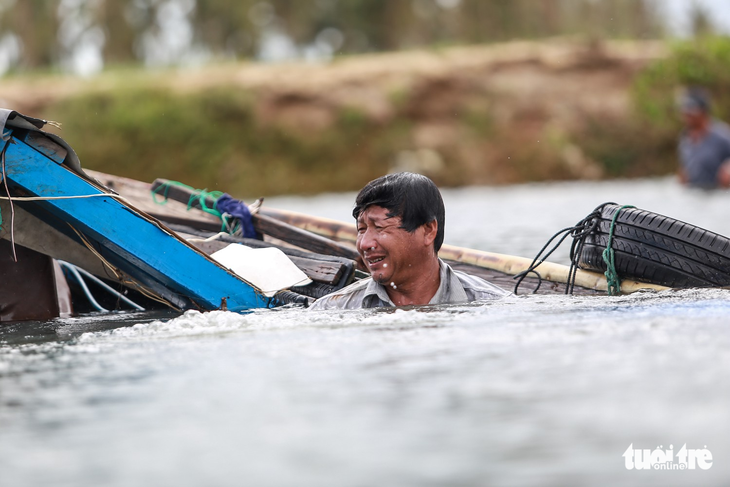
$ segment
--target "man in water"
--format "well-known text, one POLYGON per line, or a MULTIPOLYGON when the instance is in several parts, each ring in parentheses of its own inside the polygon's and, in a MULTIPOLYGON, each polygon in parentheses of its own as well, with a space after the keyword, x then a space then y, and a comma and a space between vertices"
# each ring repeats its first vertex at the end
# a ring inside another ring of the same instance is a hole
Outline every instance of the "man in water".
POLYGON ((681 99, 679 105, 685 127, 680 137, 678 149, 680 162, 678 174, 680 181, 684 184, 691 186, 708 189, 730 187, 730 127, 711 116, 710 101, 708 94, 700 88, 689 88, 681 99))
POLYGON ((479 278, 455 270, 438 258, 438 251, 443 243, 445 215, 444 203, 436 185, 427 177, 411 173, 399 173, 384 176, 368 183, 357 196, 353 215, 357 223, 357 249, 371 276, 317 300, 309 309, 351 309, 415 305, 461 303, 502 297, 510 293, 479 278))

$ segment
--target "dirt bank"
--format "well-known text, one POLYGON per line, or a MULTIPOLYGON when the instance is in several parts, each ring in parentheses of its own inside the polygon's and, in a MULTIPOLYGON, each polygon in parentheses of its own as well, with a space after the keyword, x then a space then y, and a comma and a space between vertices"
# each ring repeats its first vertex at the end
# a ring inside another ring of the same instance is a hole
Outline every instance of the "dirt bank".
MULTIPOLYGON (((642 153, 632 117, 630 87, 635 74, 649 62, 667 55, 663 43, 618 43, 588 44, 560 40, 538 43, 516 43, 342 58, 326 65, 305 63, 281 65, 246 64, 222 65, 196 69, 150 72, 109 72, 88 80, 59 77, 5 79, 0 82, 0 99, 3 105, 31 115, 53 118, 65 124, 61 133, 77 150, 86 166, 147 179, 158 166, 160 148, 149 148, 158 158, 146 161, 141 147, 133 164, 92 145, 101 137, 124 137, 124 128, 103 125, 114 118, 115 97, 122 92, 162 93, 173 100, 187 100, 220 90, 246 99, 238 102, 240 114, 220 114, 227 109, 202 108, 200 123, 236 125, 242 117, 248 121, 239 127, 240 140, 205 164, 206 174, 194 171, 195 161, 188 161, 178 175, 200 185, 235 184, 237 192, 250 193, 310 192, 358 188, 363 181, 389 170, 404 169, 426 172, 443 185, 500 184, 533 180, 593 178, 667 171, 670 165, 639 159, 650 156, 642 153), (257 186, 234 175, 241 166, 257 177, 257 186), (270 140, 265 148, 253 150, 249 137, 270 140)), ((127 118, 147 128, 148 107, 126 103, 127 118)), ((166 125, 183 123, 161 108, 166 125)), ((179 167, 169 163, 164 170, 175 172, 179 167)), ((167 138, 157 137, 158 146, 167 138)), ((190 143, 186 137, 176 144, 190 143)))

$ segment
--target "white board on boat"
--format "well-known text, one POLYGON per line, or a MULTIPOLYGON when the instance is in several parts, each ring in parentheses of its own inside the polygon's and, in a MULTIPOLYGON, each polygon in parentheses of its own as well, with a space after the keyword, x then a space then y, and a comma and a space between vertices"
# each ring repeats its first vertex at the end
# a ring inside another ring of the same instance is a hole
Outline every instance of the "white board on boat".
POLYGON ((238 244, 231 244, 226 247, 211 254, 212 258, 261 290, 266 296, 271 297, 279 291, 293 287, 306 285, 312 282, 279 248, 253 248, 238 244))

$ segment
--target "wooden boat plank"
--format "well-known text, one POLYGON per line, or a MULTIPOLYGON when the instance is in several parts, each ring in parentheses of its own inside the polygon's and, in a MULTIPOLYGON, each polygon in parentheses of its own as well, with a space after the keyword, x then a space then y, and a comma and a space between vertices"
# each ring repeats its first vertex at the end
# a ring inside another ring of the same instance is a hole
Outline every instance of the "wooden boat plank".
POLYGON ((11 241, 11 223, 14 227, 13 231, 15 243, 57 259, 66 261, 83 268, 99 277, 106 278, 111 277, 111 271, 104 266, 100 259, 93 254, 89 249, 79 242, 60 232, 26 210, 26 203, 14 202, 14 209, 15 215, 13 220, 9 217, 12 212, 8 201, 0 200, 0 212, 6 218, 0 230, 0 239, 11 241))
POLYGON ((29 131, 24 134, 20 134, 19 140, 22 140, 41 153, 50 159, 60 164, 63 162, 67 155, 67 150, 47 137, 41 132, 29 131))
POLYGON ((187 201, 183 202, 172 199, 165 200, 161 195, 153 199, 150 184, 132 179, 118 176, 110 175, 97 171, 85 169, 85 172, 94 178, 104 186, 116 192, 132 203, 135 207, 163 221, 168 221, 197 228, 211 229, 211 231, 220 231, 221 223, 219 219, 213 215, 204 212, 196 208, 188 208, 187 201))
MULTIPOLYGON (((495 270, 455 261, 445 260, 453 268, 484 279, 508 291, 513 292, 517 281, 513 276, 500 271, 495 270)), ((566 285, 563 283, 545 280, 541 281, 531 275, 524 279, 519 288, 518 295, 534 294, 547 295, 564 294, 566 285)), ((574 287, 574 295, 606 295, 605 291, 577 286, 574 287)))
POLYGON ((61 311, 56 290, 56 279, 53 258, 19 245, 12 249, 9 241, 0 240, 0 291, 0 322, 34 320, 44 321, 58 317, 61 311), (14 252, 18 258, 17 262, 13 259, 14 252))
POLYGON ((358 259, 358 254, 356 250, 350 247, 293 226, 263 215, 253 215, 253 220, 254 226, 259 232, 279 239, 304 249, 319 253, 344 257, 354 260, 358 259))
MULTIPOLYGON (((324 238, 316 234, 301 229, 265 215, 252 214, 252 223, 258 232, 281 240, 296 246, 313 252, 344 257, 354 260, 358 258, 358 254, 351 246, 343 245, 328 238, 324 238)), ((164 179, 158 179, 152 183, 151 190, 159 192, 166 195, 168 199, 181 203, 191 201, 194 192, 184 186, 171 185, 169 181, 164 179), (164 191, 160 190, 164 185, 164 191)), ((195 208, 200 208, 200 204, 196 201, 189 205, 195 208)), ((212 207, 215 203, 210 197, 206 204, 212 207)))

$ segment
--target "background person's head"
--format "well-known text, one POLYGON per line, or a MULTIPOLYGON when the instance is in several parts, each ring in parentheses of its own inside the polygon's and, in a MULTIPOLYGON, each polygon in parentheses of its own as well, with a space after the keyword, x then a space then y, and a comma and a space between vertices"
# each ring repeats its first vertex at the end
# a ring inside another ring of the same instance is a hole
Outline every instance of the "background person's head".
POLYGON ((428 177, 412 173, 404 172, 383 176, 368 183, 357 195, 352 215, 356 220, 364 210, 371 206, 379 206, 388 210, 388 217, 401 217, 401 228, 409 232, 436 219, 438 228, 437 235, 434 241, 434 249, 437 253, 444 241, 445 208, 440 192, 434 183, 428 177))
POLYGON ((678 107, 683 121, 686 127, 690 129, 699 129, 703 128, 710 116, 711 108, 711 102, 709 92, 704 88, 695 86, 691 86, 684 90, 678 99, 678 107))

